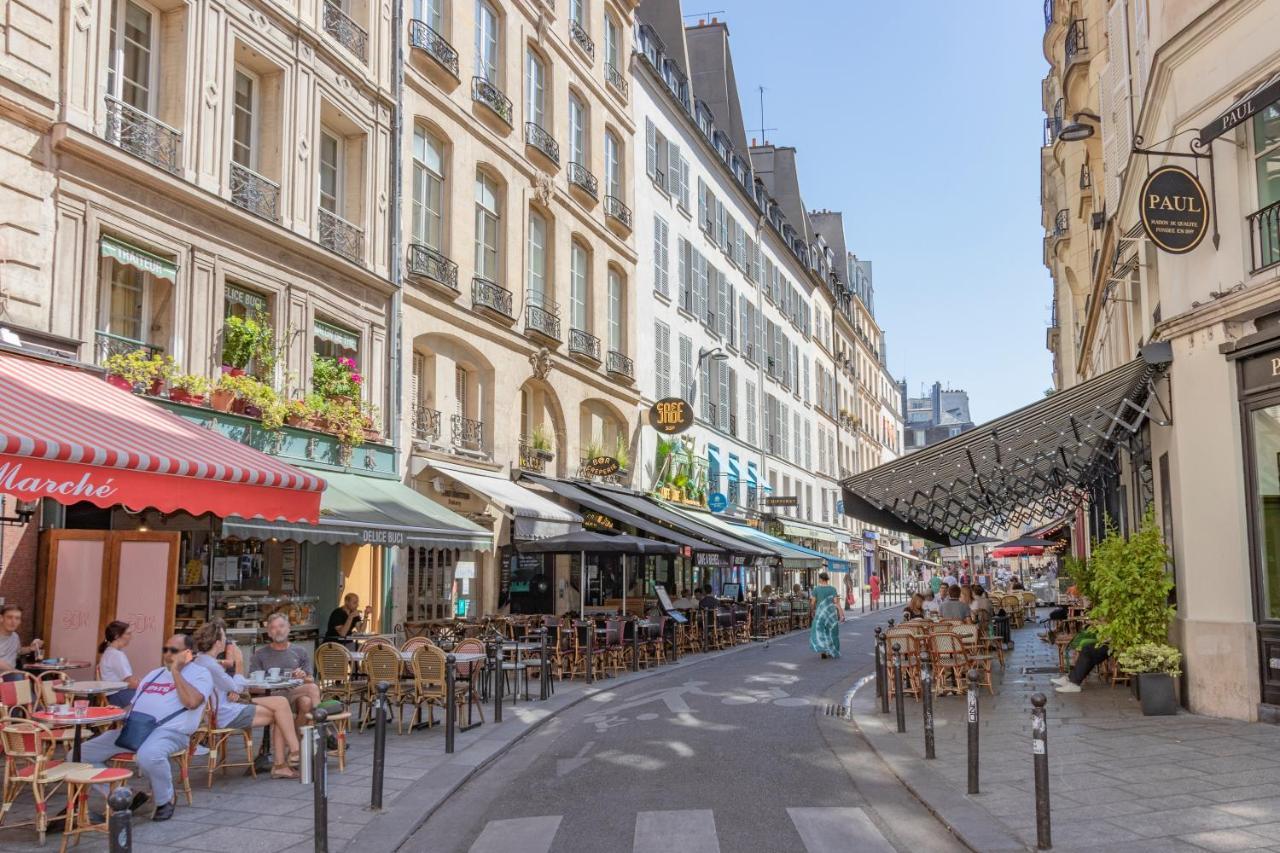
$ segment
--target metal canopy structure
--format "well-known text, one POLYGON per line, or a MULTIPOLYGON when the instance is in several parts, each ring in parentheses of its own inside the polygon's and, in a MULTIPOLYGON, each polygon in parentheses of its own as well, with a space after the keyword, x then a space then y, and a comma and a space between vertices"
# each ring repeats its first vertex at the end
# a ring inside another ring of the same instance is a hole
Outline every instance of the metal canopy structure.
POLYGON ((1155 381, 1173 361, 1170 344, 1165 342, 1148 345, 1134 361, 940 443, 844 480, 845 513, 876 524, 891 519, 897 529, 948 545, 974 541, 982 534, 1067 515, 1080 505, 1098 481, 1114 470, 1120 451, 1129 447, 1155 406, 1163 426, 1169 417, 1155 390, 1155 381))

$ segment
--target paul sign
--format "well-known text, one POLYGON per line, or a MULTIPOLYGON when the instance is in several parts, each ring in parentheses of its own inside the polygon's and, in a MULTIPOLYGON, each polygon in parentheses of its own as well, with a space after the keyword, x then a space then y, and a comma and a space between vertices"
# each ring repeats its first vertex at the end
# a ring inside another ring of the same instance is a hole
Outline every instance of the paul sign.
POLYGON ((1178 166, 1163 166, 1150 174, 1143 186, 1141 194, 1141 221, 1147 236, 1161 249, 1169 253, 1180 254, 1190 252, 1198 246, 1206 234, 1208 225, 1208 203, 1204 188, 1192 173, 1178 166))
POLYGON ((688 429, 694 423, 694 413, 691 406, 684 400, 680 398, 663 398, 654 403, 649 412, 649 424, 658 431, 665 434, 678 434, 688 429))

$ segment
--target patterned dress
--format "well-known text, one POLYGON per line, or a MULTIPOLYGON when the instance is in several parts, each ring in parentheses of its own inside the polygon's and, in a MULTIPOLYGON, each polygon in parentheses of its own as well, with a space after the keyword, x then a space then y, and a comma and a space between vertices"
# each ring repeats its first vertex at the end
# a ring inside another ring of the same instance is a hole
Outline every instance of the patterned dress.
POLYGON ((836 597, 838 593, 835 587, 825 584, 814 587, 811 594, 816 603, 811 625, 810 638, 811 649, 817 653, 823 653, 836 657, 840 657, 839 618, 836 597))

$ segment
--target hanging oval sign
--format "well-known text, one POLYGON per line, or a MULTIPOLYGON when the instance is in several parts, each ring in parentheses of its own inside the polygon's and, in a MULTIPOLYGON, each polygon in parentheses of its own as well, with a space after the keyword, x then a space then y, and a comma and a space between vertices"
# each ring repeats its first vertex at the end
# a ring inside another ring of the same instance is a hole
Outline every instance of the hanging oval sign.
POLYGON ((1157 169, 1148 176, 1141 190, 1141 220, 1145 233, 1161 250, 1179 255, 1192 251, 1204 239, 1208 226, 1208 204, 1206 192, 1194 174, 1181 167, 1168 165, 1157 169))
POLYGON ((654 403, 649 412, 649 424, 660 432, 667 434, 677 434, 683 432, 694 424, 694 413, 691 405, 681 398, 663 398, 654 403))
POLYGON ((605 456, 596 456, 587 460, 584 467, 587 474, 591 476, 609 476, 616 473, 620 470, 620 463, 616 458, 605 456))

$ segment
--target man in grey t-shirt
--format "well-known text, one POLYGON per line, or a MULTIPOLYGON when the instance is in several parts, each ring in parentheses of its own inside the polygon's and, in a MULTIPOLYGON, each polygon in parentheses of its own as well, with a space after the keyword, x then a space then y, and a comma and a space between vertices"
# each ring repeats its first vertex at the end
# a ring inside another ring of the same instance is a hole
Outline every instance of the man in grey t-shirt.
POLYGON ((967 622, 972 621, 972 615, 969 605, 960 600, 961 588, 957 585, 951 585, 947 590, 947 597, 939 607, 940 618, 960 620, 967 622))
POLYGON ((292 689, 286 694, 295 712, 295 723, 300 728, 307 723, 306 716, 320 701, 320 688, 314 681, 311 657, 306 650, 289 642, 291 627, 287 617, 282 613, 276 613, 269 617, 266 624, 267 632, 271 642, 255 651, 251 657, 250 671, 267 670, 278 667, 283 675, 303 680, 302 684, 292 689))
POLYGON ((6 674, 17 670, 17 658, 23 651, 30 650, 40 652, 43 646, 42 641, 35 638, 28 648, 22 647, 19 634, 23 614, 22 607, 11 604, 0 607, 0 677, 6 674))

